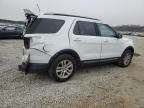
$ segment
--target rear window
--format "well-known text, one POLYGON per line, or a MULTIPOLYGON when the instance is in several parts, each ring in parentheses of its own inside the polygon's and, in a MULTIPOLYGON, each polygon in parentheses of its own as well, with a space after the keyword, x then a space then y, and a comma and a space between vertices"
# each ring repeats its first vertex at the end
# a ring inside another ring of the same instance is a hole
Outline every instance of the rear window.
POLYGON ((65 22, 64 20, 51 19, 45 18, 39 18, 35 20, 28 28, 26 32, 26 34, 39 33, 54 33, 58 32, 65 22))

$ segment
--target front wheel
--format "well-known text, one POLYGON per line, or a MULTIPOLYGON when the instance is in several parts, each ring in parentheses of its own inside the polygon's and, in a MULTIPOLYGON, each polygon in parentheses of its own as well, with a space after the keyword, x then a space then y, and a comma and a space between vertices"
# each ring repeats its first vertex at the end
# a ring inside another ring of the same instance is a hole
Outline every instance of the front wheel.
POLYGON ((53 62, 50 68, 49 73, 52 78, 59 82, 62 82, 68 80, 71 76, 72 78, 72 76, 74 73, 76 69, 76 62, 74 58, 70 55, 66 54, 65 54, 58 56, 53 62))
POLYGON ((132 60, 133 56, 133 52, 130 50, 126 50, 122 55, 118 63, 119 66, 124 67, 128 67, 130 64, 132 60))

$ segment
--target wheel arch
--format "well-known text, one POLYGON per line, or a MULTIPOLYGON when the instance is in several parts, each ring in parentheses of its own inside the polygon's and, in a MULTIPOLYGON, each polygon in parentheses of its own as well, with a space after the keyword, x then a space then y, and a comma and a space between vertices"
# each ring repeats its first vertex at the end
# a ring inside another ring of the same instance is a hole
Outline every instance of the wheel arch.
POLYGON ((53 55, 49 61, 48 65, 48 69, 49 68, 54 60, 59 56, 63 54, 68 54, 72 56, 72 58, 73 56, 76 61, 77 65, 81 64, 80 63, 80 57, 77 52, 71 49, 65 49, 63 50, 62 50, 53 55))
POLYGON ((129 46, 123 51, 122 55, 126 50, 131 50, 133 53, 134 55, 135 50, 134 52, 134 47, 133 46, 129 46))

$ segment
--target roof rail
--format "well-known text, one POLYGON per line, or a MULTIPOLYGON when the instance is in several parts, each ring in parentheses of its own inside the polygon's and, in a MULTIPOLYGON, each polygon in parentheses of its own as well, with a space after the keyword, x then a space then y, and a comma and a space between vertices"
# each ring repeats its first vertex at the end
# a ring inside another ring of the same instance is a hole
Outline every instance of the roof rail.
POLYGON ((64 16, 77 17, 89 19, 100 21, 101 21, 101 20, 93 18, 82 16, 75 15, 65 14, 53 13, 46 13, 43 15, 55 15, 64 16))

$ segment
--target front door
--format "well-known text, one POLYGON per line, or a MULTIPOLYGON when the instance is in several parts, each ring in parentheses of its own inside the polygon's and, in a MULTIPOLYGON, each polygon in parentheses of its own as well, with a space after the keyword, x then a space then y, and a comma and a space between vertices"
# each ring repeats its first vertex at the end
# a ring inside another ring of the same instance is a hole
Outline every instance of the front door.
POLYGON ((105 24, 97 24, 101 35, 102 42, 102 46, 101 59, 108 58, 118 57, 122 56, 120 54, 122 53, 120 53, 121 51, 122 43, 121 39, 119 39, 115 37, 116 33, 112 28, 105 24))

